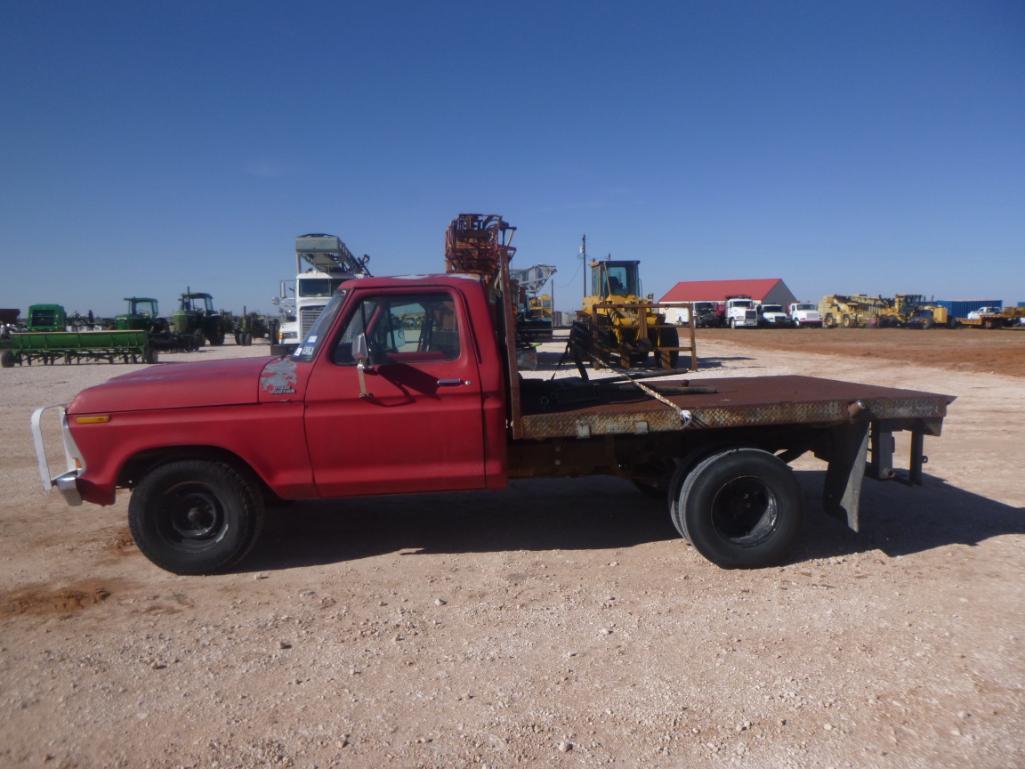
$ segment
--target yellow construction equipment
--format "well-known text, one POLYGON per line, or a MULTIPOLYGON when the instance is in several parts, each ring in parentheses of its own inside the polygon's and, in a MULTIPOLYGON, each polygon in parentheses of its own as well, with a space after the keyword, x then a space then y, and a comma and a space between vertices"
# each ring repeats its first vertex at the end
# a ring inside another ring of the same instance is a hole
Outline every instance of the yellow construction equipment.
POLYGON ((854 295, 830 295, 824 296, 819 305, 819 312, 824 328, 846 327, 844 328, 872 326, 877 324, 879 314, 887 305, 887 300, 877 296, 856 294, 854 295))
POLYGON ((640 293, 639 280, 639 260, 591 261, 591 295, 585 296, 570 333, 570 349, 579 369, 583 372, 582 363, 596 361, 626 369, 646 366, 649 353, 653 353, 656 368, 675 369, 681 351, 691 352, 690 368, 695 371, 697 363, 693 318, 694 312, 690 313, 690 345, 681 348, 677 327, 666 322, 665 309, 640 293))
POLYGON ((927 302, 919 306, 908 319, 905 324, 909 328, 916 328, 927 329, 937 327, 957 328, 957 321, 948 308, 942 305, 927 302))
POLYGON ((877 326, 882 327, 906 327, 911 319, 925 303, 925 296, 918 294, 897 294, 892 298, 883 298, 884 305, 880 310, 877 316, 877 326))

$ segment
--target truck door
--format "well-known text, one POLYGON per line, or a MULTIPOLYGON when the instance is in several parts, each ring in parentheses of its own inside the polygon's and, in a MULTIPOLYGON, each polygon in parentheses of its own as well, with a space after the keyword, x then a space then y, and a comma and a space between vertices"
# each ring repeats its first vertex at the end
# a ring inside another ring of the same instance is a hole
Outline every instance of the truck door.
POLYGON ((367 290, 354 293, 333 338, 320 351, 306 394, 306 434, 317 490, 321 497, 483 488, 485 484, 482 394, 477 357, 462 297, 451 289, 418 287, 414 290, 367 290), (371 360, 365 375, 367 397, 361 397, 359 373, 352 357, 352 341, 360 333, 366 334, 371 360))

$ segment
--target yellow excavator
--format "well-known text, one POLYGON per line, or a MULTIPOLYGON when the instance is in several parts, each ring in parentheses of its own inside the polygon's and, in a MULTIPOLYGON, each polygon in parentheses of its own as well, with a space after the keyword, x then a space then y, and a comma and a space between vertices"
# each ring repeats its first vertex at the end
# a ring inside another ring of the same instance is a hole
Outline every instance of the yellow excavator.
POLYGON ((681 351, 691 351, 692 368, 697 366, 692 332, 691 347, 681 347, 677 327, 666 322, 665 312, 651 299, 641 296, 639 282, 639 260, 595 260, 590 263, 591 277, 591 293, 583 298, 582 305, 570 332, 570 350, 579 370, 584 362, 598 362, 624 369, 646 367, 649 354, 654 354, 654 363, 657 368, 675 369, 681 351))

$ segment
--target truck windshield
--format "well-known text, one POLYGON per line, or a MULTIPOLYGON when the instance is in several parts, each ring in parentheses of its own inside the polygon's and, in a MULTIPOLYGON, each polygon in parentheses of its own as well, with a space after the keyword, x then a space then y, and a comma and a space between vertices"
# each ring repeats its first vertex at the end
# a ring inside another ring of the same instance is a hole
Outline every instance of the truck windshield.
POLYGON ((306 362, 312 361, 344 302, 346 291, 337 291, 332 297, 315 321, 306 338, 296 349, 293 355, 294 359, 306 362))
POLYGON ((752 306, 752 300, 734 300, 732 303, 732 307, 739 308, 748 308, 752 306))
POLYGON ((782 313, 782 305, 762 305, 762 309, 763 313, 765 312, 782 313))
POLYGON ((300 279, 299 284, 300 297, 329 297, 340 285, 344 279, 316 278, 318 279, 300 279))
POLYGON ((799 304, 795 306, 795 310, 801 310, 806 311, 817 310, 817 306, 812 304, 799 304))

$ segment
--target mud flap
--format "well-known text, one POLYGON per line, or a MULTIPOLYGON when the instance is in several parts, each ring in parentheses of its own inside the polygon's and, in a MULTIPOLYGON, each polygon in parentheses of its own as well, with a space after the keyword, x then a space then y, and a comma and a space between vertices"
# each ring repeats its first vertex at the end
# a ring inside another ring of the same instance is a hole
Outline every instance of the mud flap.
POLYGON ((846 522, 849 528, 856 532, 859 531, 859 509, 862 484, 865 473, 869 434, 869 423, 864 420, 832 429, 833 444, 828 466, 823 493, 823 505, 826 512, 846 522))

